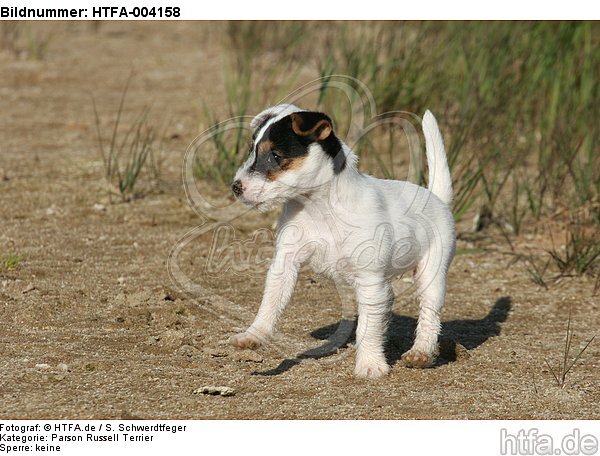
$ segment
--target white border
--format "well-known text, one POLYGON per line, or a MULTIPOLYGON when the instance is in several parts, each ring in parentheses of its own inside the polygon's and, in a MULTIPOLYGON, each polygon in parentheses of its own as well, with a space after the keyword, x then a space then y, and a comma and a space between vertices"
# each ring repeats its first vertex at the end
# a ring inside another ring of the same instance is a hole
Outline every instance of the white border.
MULTIPOLYGON (((126 442, 93 444, 84 442, 54 443, 62 446, 59 455, 120 456, 186 454, 265 456, 298 455, 357 455, 366 456, 378 454, 466 456, 501 455, 501 440, 502 432, 516 436, 522 429, 527 434, 534 430, 537 435, 543 434, 552 437, 556 450, 565 438, 577 431, 579 436, 594 436, 596 440, 600 439, 598 421, 410 421, 176 421, 63 421, 40 420, 36 421, 0 421, 0 423, 20 426, 40 424, 40 430, 45 426, 53 430, 43 434, 54 432, 55 425, 66 426, 70 424, 104 426, 103 431, 95 434, 111 435, 120 423, 138 425, 166 424, 170 426, 181 425, 187 428, 184 433, 152 432, 144 434, 153 436, 152 442, 126 442), (107 423, 112 425, 112 432, 105 431, 107 423)), ((204 401, 226 401, 232 399, 217 397, 198 397, 199 406, 204 401)), ((86 431, 65 430, 62 435, 86 435, 86 431)), ((519 455, 540 453, 519 451, 519 455)), ((8 454, 38 454, 30 452, 8 454)))
POLYGON ((103 6, 115 6, 132 8, 136 6, 159 7, 180 7, 182 15, 177 20, 372 20, 544 20, 555 20, 600 19, 600 3, 589 0, 572 0, 568 2, 561 0, 533 1, 514 0, 492 1, 456 0, 451 1, 437 0, 420 1, 370 0, 365 3, 357 3, 321 0, 302 0, 298 1, 268 0, 253 2, 245 0, 212 1, 172 0, 112 0, 82 1, 64 0, 52 1, 48 0, 14 1, 1 1, 0 6, 38 8, 89 8, 103 6))

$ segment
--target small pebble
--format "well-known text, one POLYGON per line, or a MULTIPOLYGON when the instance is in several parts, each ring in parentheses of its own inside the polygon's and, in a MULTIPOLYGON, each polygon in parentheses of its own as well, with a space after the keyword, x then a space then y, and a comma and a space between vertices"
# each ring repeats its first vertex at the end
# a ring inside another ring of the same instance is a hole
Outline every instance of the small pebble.
POLYGON ((37 369, 46 370, 51 368, 52 367, 48 364, 42 363, 40 364, 36 364, 35 367, 37 369))
POLYGON ((46 209, 46 215, 51 216, 55 215, 60 212, 59 211, 59 210, 54 204, 46 209))
POLYGON ((193 391, 193 394, 219 395, 226 397, 235 395, 236 391, 232 388, 224 386, 204 386, 193 391))
POLYGON ((118 278, 118 281, 117 279, 119 285, 123 286, 125 283, 125 277, 122 276, 118 278))
POLYGON ((160 339, 160 337, 154 336, 150 336, 146 339, 145 343, 148 345, 155 345, 160 339))
POLYGON ((98 212, 102 212, 106 211, 106 206, 102 204, 98 203, 96 203, 95 205, 94 203, 93 209, 98 212))
POLYGON ((68 372, 69 368, 67 364, 63 363, 59 363, 57 367, 59 371, 64 372, 68 372))
POLYGON ((195 356, 198 352, 198 350, 192 346, 185 344, 187 345, 183 345, 177 350, 177 354, 181 356, 190 357, 190 358, 195 356))

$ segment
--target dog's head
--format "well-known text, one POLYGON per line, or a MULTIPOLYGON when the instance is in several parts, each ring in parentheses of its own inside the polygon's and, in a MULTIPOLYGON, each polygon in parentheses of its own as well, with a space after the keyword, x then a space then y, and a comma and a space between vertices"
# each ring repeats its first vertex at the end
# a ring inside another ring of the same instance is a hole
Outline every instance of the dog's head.
POLYGON ((234 194, 241 202, 262 209, 267 209, 301 195, 308 195, 316 188, 326 184, 345 167, 345 157, 341 142, 334 134, 331 119, 323 113, 302 110, 293 105, 279 105, 267 109, 256 116, 251 123, 253 135, 249 150, 249 157, 236 173, 232 187, 234 194))

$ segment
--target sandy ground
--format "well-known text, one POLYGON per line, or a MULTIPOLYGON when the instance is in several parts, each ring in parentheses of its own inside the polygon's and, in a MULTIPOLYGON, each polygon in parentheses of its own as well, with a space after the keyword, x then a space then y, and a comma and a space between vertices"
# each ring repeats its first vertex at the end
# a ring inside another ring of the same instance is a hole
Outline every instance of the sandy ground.
MULTIPOLYGON (((58 24, 44 60, 18 59, 0 52, 0 256, 13 251, 23 257, 15 270, 0 269, 0 418, 198 418, 322 418, 581 419, 600 418, 600 343, 594 342, 567 378, 566 387, 559 389, 544 362, 547 358, 555 367, 562 355, 568 312, 572 307, 575 352, 600 328, 600 298, 593 296, 594 282, 591 278, 563 278, 546 290, 530 282, 523 265, 496 251, 507 250, 500 239, 485 238, 474 241, 463 233, 449 279, 448 299, 443 314, 445 344, 436 367, 423 370, 403 368, 398 356, 410 346, 418 305, 409 290, 397 297, 387 350, 393 367, 390 376, 374 382, 353 378, 354 361, 352 341, 324 359, 296 358, 298 354, 318 346, 336 329, 342 314, 340 300, 329 281, 304 271, 275 343, 252 353, 230 349, 226 339, 250 322, 261 298, 264 264, 251 273, 207 271, 212 230, 196 238, 181 253, 181 267, 204 291, 186 294, 171 278, 167 269, 168 255, 181 237, 204 221, 189 206, 181 182, 181 164, 186 149, 202 127, 202 98, 209 106, 223 103, 223 64, 215 29, 198 23, 104 24, 97 30, 87 24, 58 24), (103 127, 108 128, 115 115, 122 87, 133 68, 134 74, 126 107, 133 112, 152 102, 154 112, 167 112, 171 120, 160 189, 127 203, 107 204, 102 162, 98 152, 91 99, 95 98, 103 127), (192 391, 205 385, 230 386, 237 392, 231 397, 196 395, 192 391)), ((232 223, 238 236, 249 239, 256 228, 270 228, 273 218, 247 213, 232 223)), ((230 206, 229 195, 216 193, 207 181, 198 186, 230 206)), ((514 242, 535 245, 539 241, 533 232, 514 242)), ((410 288, 408 283, 399 280, 396 286, 410 288)))

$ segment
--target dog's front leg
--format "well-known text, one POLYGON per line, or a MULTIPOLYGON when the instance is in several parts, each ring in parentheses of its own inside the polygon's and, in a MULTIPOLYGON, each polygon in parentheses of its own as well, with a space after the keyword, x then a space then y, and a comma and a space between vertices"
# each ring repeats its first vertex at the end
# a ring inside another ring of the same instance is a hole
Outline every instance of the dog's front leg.
POLYGON ((273 333, 278 319, 291 299, 297 279, 299 266, 295 261, 292 254, 277 253, 268 272, 263 297, 257 316, 251 326, 244 332, 234 336, 229 340, 234 347, 241 348, 257 349, 266 342, 273 333))

